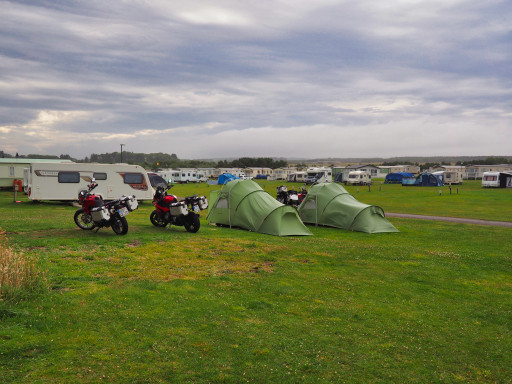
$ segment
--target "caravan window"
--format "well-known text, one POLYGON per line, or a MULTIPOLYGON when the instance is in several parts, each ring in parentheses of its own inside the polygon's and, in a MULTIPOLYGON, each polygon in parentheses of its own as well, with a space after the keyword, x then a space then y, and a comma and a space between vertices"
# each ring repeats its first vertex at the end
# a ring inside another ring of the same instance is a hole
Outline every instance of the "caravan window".
POLYGON ((102 173, 104 172, 98 173, 100 172, 96 172, 92 174, 94 175, 92 176, 96 179, 94 180, 107 180, 107 173, 102 173))
POLYGON ((127 184, 143 184, 144 178, 143 180, 143 175, 140 173, 125 173, 124 176, 124 183, 127 184))
POLYGON ((491 176, 487 175, 482 178, 486 181, 497 181, 497 176, 491 176))
POLYGON ((79 172, 60 171, 59 173, 58 171, 58 182, 61 183, 79 183, 80 181, 80 176, 79 172))

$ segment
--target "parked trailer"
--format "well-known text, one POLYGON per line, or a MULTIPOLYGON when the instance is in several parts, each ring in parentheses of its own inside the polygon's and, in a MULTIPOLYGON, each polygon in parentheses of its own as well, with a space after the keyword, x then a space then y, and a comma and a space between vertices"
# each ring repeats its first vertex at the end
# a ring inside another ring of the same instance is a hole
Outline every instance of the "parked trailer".
POLYGON ((347 184, 356 185, 366 185, 371 184, 371 176, 370 172, 362 171, 350 171, 348 175, 348 177, 346 181, 347 184))
POLYGON ((463 182, 463 176, 462 172, 458 171, 438 171, 431 173, 441 178, 442 182, 446 185, 455 184, 462 184, 463 182))
POLYGON ((482 187, 506 188, 512 188, 512 172, 484 172, 482 179, 482 187))
POLYGON ((154 192, 147 174, 144 168, 137 165, 117 164, 81 163, 32 163, 27 174, 28 198, 35 201, 41 200, 76 201, 79 191, 86 189, 93 177, 98 185, 94 192, 105 200, 117 199, 123 195, 128 196, 134 195, 139 200, 152 200, 154 192))
POLYGON ((290 182, 295 182, 304 183, 306 182, 307 174, 306 172, 296 172, 288 175, 287 181, 290 182))

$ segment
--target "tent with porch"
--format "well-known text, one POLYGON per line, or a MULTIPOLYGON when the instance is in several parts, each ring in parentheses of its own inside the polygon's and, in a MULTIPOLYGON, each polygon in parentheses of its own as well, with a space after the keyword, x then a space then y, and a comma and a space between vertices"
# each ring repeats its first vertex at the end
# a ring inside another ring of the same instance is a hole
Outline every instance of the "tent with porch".
POLYGON ((208 223, 226 226, 243 228, 251 231, 278 236, 311 235, 311 233, 300 219, 295 209, 279 202, 266 192, 254 181, 236 179, 228 182, 219 190, 210 192, 210 203, 207 218, 208 223))
POLYGON ((415 178, 406 178, 402 179, 402 186, 444 186, 441 176, 426 172, 419 175, 415 178))
POLYGON ((218 177, 217 184, 221 185, 225 185, 228 182, 232 180, 239 179, 238 177, 228 173, 223 173, 218 177))
POLYGON ((386 175, 384 183, 387 184, 402 184, 402 180, 405 178, 415 178, 415 177, 412 173, 406 172, 397 172, 393 173, 390 173, 386 175))
POLYGON ((368 233, 399 232, 385 217, 383 209, 379 207, 362 203, 357 200, 344 189, 341 185, 334 183, 321 183, 312 186, 309 190, 307 195, 298 208, 298 212, 300 217, 304 223, 329 226, 348 230, 368 233))

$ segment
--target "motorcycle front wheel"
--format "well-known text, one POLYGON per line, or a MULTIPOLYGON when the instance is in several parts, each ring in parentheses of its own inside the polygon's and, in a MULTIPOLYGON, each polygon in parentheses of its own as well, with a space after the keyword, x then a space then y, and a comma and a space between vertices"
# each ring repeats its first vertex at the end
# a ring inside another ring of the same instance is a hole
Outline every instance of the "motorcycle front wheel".
POLYGON ((113 231, 118 235, 125 235, 128 231, 128 223, 125 217, 119 217, 117 216, 112 218, 112 221, 111 226, 113 231))
POLYGON ((159 227, 164 227, 168 224, 167 223, 161 214, 156 210, 155 210, 151 213, 150 218, 150 220, 153 225, 159 227))
POLYGON ((93 220, 91 215, 86 213, 84 209, 80 209, 75 212, 74 216, 74 220, 77 226, 82 229, 85 230, 92 230, 95 226, 95 224, 93 220))
POLYGON ((200 223, 199 216, 194 213, 190 212, 185 218, 184 222, 184 226, 187 231, 192 233, 196 233, 199 229, 200 227, 200 223))

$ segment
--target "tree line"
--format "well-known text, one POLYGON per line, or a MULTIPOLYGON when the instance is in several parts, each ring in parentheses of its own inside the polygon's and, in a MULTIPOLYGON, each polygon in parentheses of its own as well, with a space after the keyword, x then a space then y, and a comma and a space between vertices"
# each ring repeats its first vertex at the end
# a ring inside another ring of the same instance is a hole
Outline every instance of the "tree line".
MULTIPOLYGON (((124 152, 116 152, 100 154, 93 154, 83 159, 77 159, 72 157, 68 154, 54 155, 43 155, 37 154, 19 155, 17 152, 14 156, 0 149, 0 158, 27 158, 50 159, 65 159, 77 162, 81 162, 116 163, 123 162, 131 164, 141 165, 146 169, 169 168, 235 168, 262 167, 274 169, 288 166, 288 162, 282 159, 278 160, 268 157, 260 157, 254 158, 248 157, 244 157, 233 160, 221 160, 217 162, 212 160, 191 160, 179 159, 176 154, 156 153, 144 154, 146 153, 124 152)), ((503 157, 493 156, 491 157, 460 161, 455 162, 456 165, 467 166, 477 164, 495 165, 498 164, 512 164, 512 157, 503 157)), ((383 166, 400 165, 421 165, 417 162, 399 160, 382 162, 383 166)), ((422 164, 422 168, 437 167, 443 164, 436 162, 429 162, 422 164)))
POLYGON ((275 160, 271 158, 263 157, 253 158, 245 157, 230 161, 226 160, 221 160, 217 162, 212 160, 193 160, 179 159, 176 154, 156 153, 145 154, 126 151, 97 154, 92 154, 82 159, 72 158, 69 154, 53 155, 41 155, 37 154, 19 155, 18 153, 14 156, 3 151, 0 151, 0 158, 26 158, 49 159, 64 159, 82 163, 90 163, 94 162, 110 164, 122 162, 130 164, 139 165, 147 169, 170 168, 235 168, 258 167, 276 168, 285 167, 289 164, 284 160, 275 160))

